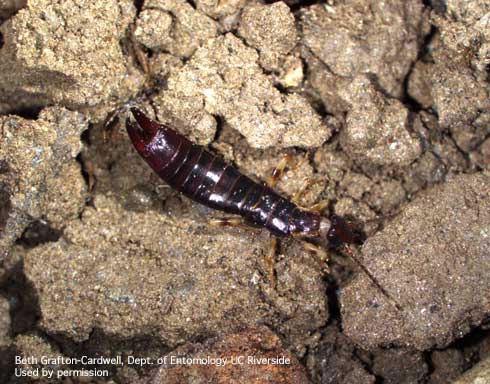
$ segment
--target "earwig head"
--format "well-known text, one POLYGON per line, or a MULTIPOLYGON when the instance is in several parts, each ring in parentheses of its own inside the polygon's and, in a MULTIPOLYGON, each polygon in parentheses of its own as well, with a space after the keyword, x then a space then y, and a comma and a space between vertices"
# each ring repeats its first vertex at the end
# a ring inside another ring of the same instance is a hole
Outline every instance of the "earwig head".
POLYGON ((333 214, 330 218, 331 225, 329 230, 327 234, 327 237, 329 244, 332 248, 336 248, 344 244, 348 244, 356 242, 356 237, 350 225, 341 217, 333 214))
POLYGON ((159 130, 159 125, 155 122, 151 120, 137 108, 133 107, 130 110, 134 118, 134 119, 128 116, 126 120, 126 128, 129 136, 138 152, 144 157, 148 156, 148 146, 152 141, 159 130))

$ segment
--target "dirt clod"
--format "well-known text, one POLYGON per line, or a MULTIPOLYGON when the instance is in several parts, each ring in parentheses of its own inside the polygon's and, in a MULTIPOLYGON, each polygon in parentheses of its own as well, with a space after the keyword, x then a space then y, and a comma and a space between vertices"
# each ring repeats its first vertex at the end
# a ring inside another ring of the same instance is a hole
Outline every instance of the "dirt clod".
POLYGON ((345 151, 353 158, 360 163, 366 163, 378 166, 400 166, 407 165, 416 159, 421 153, 421 146, 419 141, 408 133, 409 117, 409 111, 398 101, 393 99, 389 100, 382 96, 375 88, 368 77, 362 76, 354 79, 348 87, 342 92, 343 98, 349 102, 351 107, 346 120, 346 126, 342 133, 341 143, 345 151))
POLYGON ((131 0, 113 0, 98 2, 83 0, 73 0, 61 2, 49 0, 28 1, 28 5, 1 25, 0 31, 3 35, 4 43, 0 55, 0 70, 3 74, 0 81, 0 101, 9 106, 2 109, 15 110, 43 106, 56 103, 75 109, 93 108, 112 99, 128 99, 142 83, 143 78, 123 55, 119 42, 136 12, 131 0))
POLYGON ((155 42, 159 40, 158 48, 166 50, 172 54, 179 57, 190 57, 198 47, 211 38, 217 36, 217 23, 209 17, 200 11, 193 8, 191 4, 186 1, 180 0, 146 0, 144 3, 144 9, 141 22, 145 24, 146 29, 156 28, 162 30, 162 26, 165 31, 163 37, 156 31, 152 32, 153 39, 148 35, 145 40, 145 45, 149 44, 155 47, 155 42), (157 10, 164 13, 157 16, 159 23, 155 23, 145 15, 151 15, 155 18, 157 10), (172 25, 168 26, 168 19, 169 15, 172 21, 172 25), (169 33, 168 39, 166 31, 170 32, 169 33), (158 24, 163 21, 163 25, 158 24))
POLYGON ((155 50, 162 49, 169 43, 172 24, 172 18, 169 14, 156 9, 148 9, 141 12, 138 19, 134 33, 136 39, 148 48, 155 50))
POLYGON ((490 174, 463 175, 421 194, 403 209, 400 215, 385 227, 383 231, 368 239, 362 249, 362 262, 384 292, 372 284, 364 273, 360 273, 352 283, 344 289, 341 296, 342 312, 346 334, 364 348, 392 344, 423 350, 434 346, 443 347, 467 333, 489 315, 490 309, 485 299, 489 293, 490 287, 487 280, 490 243, 490 174))
POLYGON ((313 349, 309 351, 307 358, 307 365, 310 375, 315 383, 325 383, 334 382, 340 384, 374 384, 376 380, 375 376, 365 370, 361 361, 356 356, 355 346, 340 331, 337 324, 331 324, 326 330, 313 349))
POLYGON ((154 384, 199 384, 204 377, 210 382, 218 384, 233 384, 258 382, 262 383, 287 384, 308 384, 309 380, 304 369, 295 356, 283 349, 279 338, 266 327, 250 328, 234 334, 227 335, 221 338, 208 340, 205 344, 191 344, 185 345, 171 352, 166 358, 169 364, 162 366, 153 377, 143 383, 154 384), (173 365, 169 362, 173 359, 199 359, 220 359, 226 358, 224 365, 212 364, 173 365), (263 359, 280 359, 288 363, 270 364, 257 364, 248 358, 263 359))
POLYGON ((204 120, 212 119, 211 115, 222 116, 231 127, 243 134, 251 146, 257 148, 263 148, 275 145, 279 147, 298 146, 319 146, 330 136, 331 130, 322 121, 318 115, 303 97, 297 94, 282 95, 273 85, 258 65, 258 55, 256 51, 248 47, 232 34, 227 34, 218 38, 209 40, 204 46, 200 48, 180 71, 172 74, 168 80, 168 90, 159 94, 154 101, 162 120, 168 119, 169 115, 177 118, 191 126, 196 126, 194 137, 201 143, 208 143, 214 136, 213 125, 200 123, 204 120), (207 128, 196 131, 199 126, 207 128))
POLYGON ((47 220, 53 227, 61 228, 67 218, 76 218, 85 204, 86 186, 80 168, 75 159, 81 149, 80 135, 87 127, 87 123, 81 114, 58 107, 44 109, 37 120, 33 121, 11 116, 0 117, 0 130, 2 141, 0 149, 0 193, 2 200, 0 207, 0 255, 8 250, 11 245, 18 239, 29 224, 37 220, 47 220))
POLYGON ((430 384, 442 384, 446 383, 450 380, 451 382, 459 377, 463 371, 464 365, 464 357, 462 351, 455 349, 449 348, 442 351, 433 351, 431 355, 431 363, 433 370, 430 376, 430 384))
MULTIPOLYGON (((328 71, 336 77, 353 79, 361 74, 374 73, 382 89, 392 96, 400 96, 402 92, 402 79, 409 72, 411 65, 415 60, 423 37, 429 30, 425 12, 421 1, 406 2, 398 0, 389 2, 367 1, 345 1, 334 5, 324 4, 316 4, 304 9, 301 16, 305 45, 328 67, 328 71)), ((335 88, 341 90, 344 84, 341 80, 335 88)))
POLYGON ((383 378, 383 382, 387 384, 406 384, 423 382, 424 379, 428 372, 428 366, 424 359, 423 353, 411 351, 391 349, 389 350, 382 350, 376 351, 373 361, 373 373, 377 376, 383 378))
POLYGON ((260 63, 262 67, 268 70, 278 69, 281 58, 291 51, 296 44, 296 37, 297 39, 294 17, 285 3, 281 2, 276 2, 270 5, 253 4, 248 6, 243 10, 239 30, 239 34, 244 37, 248 44, 259 50, 260 54, 260 63))

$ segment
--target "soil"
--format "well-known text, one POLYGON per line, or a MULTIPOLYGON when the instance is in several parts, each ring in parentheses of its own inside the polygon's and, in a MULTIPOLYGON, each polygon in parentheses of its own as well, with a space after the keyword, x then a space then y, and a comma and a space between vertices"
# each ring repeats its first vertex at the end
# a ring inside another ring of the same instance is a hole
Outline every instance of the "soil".
POLYGON ((19 377, 17 372, 38 372, 47 367, 56 375, 83 369, 107 370, 107 375, 93 380, 98 383, 232 383, 472 383, 489 377, 490 261, 490 6, 487 0, 405 1, 348 0, 344 1, 145 0, 0 1, 0 319, 0 383, 58 382, 62 379, 19 377), (298 203, 305 208, 327 200, 324 216, 341 215, 359 232, 360 243, 328 251, 328 265, 296 239, 279 239, 272 273, 268 264, 271 235, 261 228, 212 226, 209 219, 223 215, 180 196, 155 175, 135 151, 125 131, 120 107, 135 103, 151 117, 169 125, 231 163, 256 181, 264 181, 287 153, 292 160, 274 189, 289 198, 308 184, 298 203), (168 363, 172 356, 193 360, 243 355, 259 359, 288 358, 289 364, 208 365, 168 363), (81 357, 121 357, 126 364, 97 362, 90 366, 73 361, 81 357), (41 356, 53 359, 48 365, 41 362, 41 356))

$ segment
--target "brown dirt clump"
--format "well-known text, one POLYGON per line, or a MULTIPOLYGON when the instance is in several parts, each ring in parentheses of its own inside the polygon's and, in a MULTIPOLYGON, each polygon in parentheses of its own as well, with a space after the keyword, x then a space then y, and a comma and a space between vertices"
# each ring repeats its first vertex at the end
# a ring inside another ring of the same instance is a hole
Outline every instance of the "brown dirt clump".
POLYGON ((185 1, 177 0, 150 0, 144 2, 143 10, 139 16, 135 33, 135 37, 143 44, 150 48, 169 52, 173 55, 180 57, 190 57, 198 47, 211 38, 217 36, 217 27, 216 22, 201 12, 193 8, 193 6, 185 1))
POLYGON ((211 40, 198 50, 179 72, 172 73, 168 79, 167 89, 155 97, 154 102, 160 117, 168 119, 168 115, 190 122, 195 127, 194 138, 201 143, 209 143, 215 135, 214 115, 221 116, 233 128, 245 136, 249 144, 256 148, 296 146, 318 146, 331 136, 331 130, 325 125, 306 99, 297 94, 284 95, 279 92, 259 67, 257 52, 247 46, 239 39, 230 33, 211 40))
POLYGON ((387 93, 393 96, 400 96, 402 92, 402 79, 409 73, 412 63, 416 60, 421 40, 430 28, 424 16, 424 8, 421 1, 395 1, 384 3, 373 1, 349 1, 332 6, 318 3, 302 10, 301 19, 305 46, 326 66, 325 70, 337 80, 331 84, 339 91, 359 75, 368 73, 376 76, 379 86, 387 93))
POLYGON ((397 100, 388 100, 380 93, 375 90, 368 77, 361 76, 355 78, 345 90, 339 92, 351 107, 347 115, 345 128, 342 132, 341 143, 344 150, 353 159, 360 163, 365 163, 377 166, 399 166, 408 165, 421 155, 421 145, 419 140, 411 137, 407 129, 409 111, 397 100))
POLYGON ((461 1, 455 0, 447 2, 447 18, 433 13, 433 20, 440 30, 439 45, 433 54, 435 64, 431 69, 432 96, 434 100, 434 104, 439 116, 439 124, 450 131, 459 148, 467 153, 473 151, 479 147, 490 132, 490 91, 488 85, 488 66, 490 62, 490 36, 489 5, 487 1, 476 1, 468 3, 461 1))
POLYGON ((297 41, 297 33, 293 15, 290 11, 288 6, 282 2, 277 2, 270 5, 253 4, 246 7, 243 11, 238 32, 245 40, 250 45, 258 50, 260 54, 260 63, 263 68, 267 70, 279 69, 281 59, 293 49, 297 41))
POLYGON ((456 379, 460 376, 464 369, 464 355, 460 350, 449 348, 448 349, 441 351, 436 350, 431 353, 431 365, 433 370, 430 376, 430 384, 443 384, 456 379))
POLYGON ((74 159, 81 150, 80 134, 88 127, 82 115, 59 107, 44 109, 35 121, 12 116, 0 116, 0 131, 2 142, 0 149, 0 195, 2 199, 0 203, 0 277, 4 272, 2 254, 7 254, 9 249, 30 223, 39 220, 44 220, 54 228, 62 228, 67 220, 77 217, 85 204, 86 188, 79 166, 74 159))
MULTIPOLYGON (((0 110, 7 111, 43 106, 55 103, 59 103, 70 108, 83 109, 131 97, 142 84, 142 77, 123 55, 119 42, 136 12, 131 0, 111 0, 102 2, 84 1, 65 1, 61 4, 55 1, 45 0, 33 0, 2 25, 0 31, 3 35, 4 45, 1 50, 0 61, 0 69, 3 75, 0 81, 0 110)), ((111 107, 100 113, 106 114, 111 107)))
POLYGON ((168 363, 161 366, 155 374, 148 380, 141 381, 141 383, 156 384, 196 384, 201 383, 203 379, 216 384, 250 383, 299 384, 308 384, 309 382, 306 372, 295 356, 283 348, 278 337, 265 326, 248 329, 216 339, 210 339, 204 344, 190 344, 180 347, 164 357, 168 363), (217 364, 180 364, 172 363, 173 359, 203 359, 223 359, 217 364), (262 359, 281 359, 279 364, 256 363, 262 359))
POLYGON ((415 351, 400 349, 390 349, 386 350, 382 349, 374 352, 373 361, 373 373, 379 377, 383 377, 385 383, 390 384, 406 384, 422 382, 424 381, 429 370, 428 364, 424 361, 424 357, 422 353, 415 351))
POLYGON ((367 240, 362 249, 362 263, 384 291, 374 286, 366 274, 359 274, 353 282, 343 290, 341 298, 343 323, 346 334, 365 348, 393 344, 424 350, 435 346, 443 347, 467 333, 486 318, 490 310, 486 301, 490 288, 489 282, 485 277, 489 273, 487 260, 489 256, 490 244, 489 226, 490 220, 490 175, 486 173, 456 177, 447 183, 419 195, 382 231, 367 240))

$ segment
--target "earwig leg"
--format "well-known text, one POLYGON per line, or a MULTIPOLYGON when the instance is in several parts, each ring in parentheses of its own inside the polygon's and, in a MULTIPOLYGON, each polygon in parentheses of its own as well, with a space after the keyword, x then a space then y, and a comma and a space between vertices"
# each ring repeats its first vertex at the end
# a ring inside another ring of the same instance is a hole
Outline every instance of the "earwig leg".
POLYGON ((295 164, 294 169, 295 170, 299 168, 305 163, 309 161, 309 157, 307 154, 304 156, 295 164))
POLYGON ((330 202, 329 200, 321 200, 321 201, 306 209, 307 211, 320 213, 322 212, 329 206, 330 202))
POLYGON ((241 217, 220 217, 216 218, 212 218, 207 221, 208 224, 212 226, 227 227, 241 227, 246 230, 253 231, 261 230, 261 227, 254 226, 249 222, 241 217))
POLYGON ((308 188, 313 185, 319 183, 323 181, 323 179, 319 178, 313 178, 315 179, 307 178, 301 187, 294 195, 291 200, 295 204, 299 205, 299 201, 308 188))
POLYGON ((209 220, 208 223, 209 224, 213 226, 237 226, 246 225, 243 219, 239 217, 224 217, 220 218, 214 218, 209 220))
POLYGON ((269 177, 266 182, 269 187, 272 188, 275 186, 283 174, 286 167, 291 165, 293 158, 290 154, 286 154, 281 160, 278 165, 274 169, 269 177))
POLYGON ((277 238, 273 236, 272 235, 270 243, 270 247, 267 255, 266 256, 265 260, 267 267, 267 272, 270 285, 272 289, 275 289, 276 284, 275 277, 275 263, 277 244, 277 238))
POLYGON ((315 253, 320 260, 323 264, 325 273, 329 273, 328 261, 329 259, 328 253, 323 249, 311 243, 307 242, 303 242, 303 245, 304 249, 310 252, 315 253))

